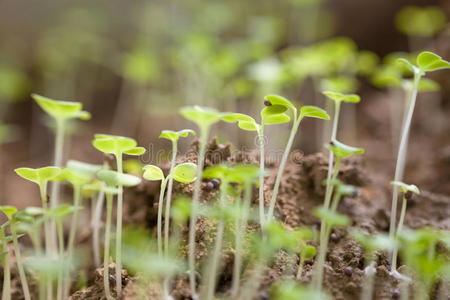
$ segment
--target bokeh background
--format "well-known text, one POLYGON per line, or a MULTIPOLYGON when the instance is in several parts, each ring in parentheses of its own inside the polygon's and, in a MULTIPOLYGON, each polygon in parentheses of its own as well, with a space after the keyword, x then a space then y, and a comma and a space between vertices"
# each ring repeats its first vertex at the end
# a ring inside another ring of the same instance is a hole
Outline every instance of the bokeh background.
MULTIPOLYGON (((401 88, 385 88, 373 83, 373 75, 390 53, 431 50, 450 60, 450 26, 448 22, 450 2, 446 0, 257 0, 182 0, 26 1, 12 1, 2 0, 0 8, 0 204, 12 203, 20 207, 37 203, 35 187, 16 176, 12 169, 19 167, 39 167, 51 164, 53 153, 53 124, 30 98, 32 92, 56 99, 81 101, 93 118, 89 121, 76 121, 70 129, 71 137, 67 140, 65 157, 99 164, 103 157, 90 145, 93 133, 109 133, 134 137, 142 145, 153 151, 141 160, 154 163, 154 153, 169 148, 169 143, 157 139, 162 129, 194 128, 177 114, 182 105, 207 105, 221 110, 247 113, 257 118, 265 94, 278 93, 300 104, 314 104, 332 111, 320 90, 330 89, 361 94, 362 100, 357 106, 345 105, 338 139, 349 144, 366 148, 365 162, 371 172, 378 172, 388 182, 393 176, 398 128, 393 120, 400 120, 404 95, 401 88)), ((421 94, 415 115, 406 177, 418 185, 434 192, 449 194, 450 170, 450 77, 449 72, 439 71, 430 76, 442 86, 439 91, 421 94)), ((296 147, 306 154, 321 151, 328 127, 308 119, 301 127, 296 147)), ((254 134, 242 132, 232 125, 220 124, 213 129, 219 141, 231 141, 235 147, 255 148, 254 134)), ((268 129, 268 152, 280 149, 286 141, 286 125, 268 129)), ((188 141, 182 143, 182 149, 187 149, 188 141)))

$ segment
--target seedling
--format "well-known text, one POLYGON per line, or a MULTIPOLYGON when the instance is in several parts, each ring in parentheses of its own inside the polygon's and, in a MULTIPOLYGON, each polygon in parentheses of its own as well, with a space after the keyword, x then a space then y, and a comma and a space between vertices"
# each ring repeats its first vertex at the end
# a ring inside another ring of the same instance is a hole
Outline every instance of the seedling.
POLYGON ((211 125, 218 122, 228 114, 226 113, 221 113, 214 109, 206 107, 194 106, 192 107, 183 107, 180 111, 181 115, 187 119, 197 124, 200 130, 200 143, 197 163, 198 165, 196 177, 199 179, 195 182, 192 203, 192 208, 189 229, 189 251, 188 255, 189 273, 189 279, 191 294, 192 298, 197 299, 198 297, 196 291, 195 264, 195 237, 196 235, 195 228, 197 220, 197 210, 200 194, 201 181, 204 164, 205 155, 207 142, 211 125))
MULTIPOLYGON (((414 75, 413 87, 411 92, 411 96, 409 102, 409 106, 406 118, 403 124, 395 171, 394 181, 398 182, 403 180, 407 149, 408 140, 412 118, 416 101, 420 80, 426 73, 442 69, 446 69, 450 68, 450 63, 444 60, 439 56, 431 52, 423 51, 417 57, 415 66, 406 59, 399 59, 410 68, 414 75)), ((398 186, 394 185, 393 191, 389 234, 391 238, 394 238, 396 230, 396 222, 398 190, 399 190, 398 186)))
POLYGON ((270 106, 271 105, 279 105, 284 106, 293 113, 293 125, 291 129, 289 139, 285 148, 280 165, 278 171, 275 183, 267 217, 267 221, 272 220, 279 187, 284 169, 298 129, 301 122, 305 117, 309 117, 321 119, 325 120, 329 120, 331 118, 329 116, 324 110, 314 106, 302 106, 299 111, 290 101, 283 97, 275 95, 270 95, 265 97, 266 101, 265 104, 270 106))
POLYGON ((2 296, 2 300, 11 300, 11 280, 10 265, 8 251, 8 246, 7 248, 8 243, 12 241, 12 237, 6 236, 5 233, 5 229, 9 222, 6 222, 0 226, 0 256, 3 266, 3 281, 2 296))
POLYGON ((378 234, 370 236, 365 234, 360 231, 356 229, 351 229, 350 234, 355 240, 363 246, 366 253, 366 257, 365 262, 366 267, 364 271, 365 273, 365 280, 361 297, 362 300, 371 300, 373 296, 374 280, 374 275, 376 274, 376 270, 375 266, 376 262, 375 251, 378 250, 391 250, 395 248, 396 241, 391 239, 386 235, 382 234, 378 234))
MULTIPOLYGON (((92 144, 98 150, 106 154, 111 154, 116 157, 117 171, 119 174, 123 174, 122 154, 137 156, 144 154, 146 150, 142 147, 137 147, 137 143, 134 139, 125 137, 102 134, 96 134, 92 144)), ((121 256, 122 250, 121 246, 122 232, 122 222, 123 200, 123 188, 119 181, 118 190, 117 213, 116 236, 116 287, 118 295, 120 295, 122 288, 121 275, 122 269, 121 256)))
MULTIPOLYGON (((391 184, 398 187, 400 191, 403 195, 402 207, 399 222, 397 227, 396 234, 397 235, 401 232, 403 227, 404 219, 406 212, 407 201, 410 200, 413 194, 420 194, 420 191, 417 186, 413 185, 409 185, 402 182, 396 181, 392 181, 391 184)), ((392 254, 391 267, 392 272, 396 272, 397 266, 397 261, 398 247, 394 247, 392 254)))
MULTIPOLYGON (((331 136, 331 141, 336 140, 337 138, 337 133, 339 118, 340 111, 340 107, 342 102, 347 103, 360 103, 360 97, 355 94, 346 94, 338 93, 330 91, 325 91, 322 93, 334 102, 334 111, 333 124, 331 136)), ((332 175, 332 170, 334 158, 332 150, 329 153, 328 167, 327 180, 330 180, 332 175)), ((329 188, 329 184, 327 184, 326 189, 327 191, 329 188)))
POLYGON ((350 219, 346 216, 333 211, 329 209, 324 206, 320 206, 314 210, 314 215, 321 220, 322 224, 322 228, 326 228, 325 234, 323 239, 321 239, 319 254, 316 261, 316 266, 312 282, 314 288, 320 291, 322 286, 323 274, 323 270, 325 262, 326 255, 328 243, 328 239, 331 231, 334 227, 344 227, 350 224, 350 219))
POLYGON ((0 206, 0 211, 6 215, 8 219, 11 232, 17 266, 25 300, 31 300, 31 298, 27 280, 23 264, 23 262, 19 246, 16 226, 18 221, 15 216, 18 211, 16 207, 12 206, 0 206))
MULTIPOLYGON (((103 277, 105 293, 106 297, 108 300, 112 299, 109 287, 109 273, 110 245, 111 225, 113 198, 115 194, 120 195, 121 189, 124 186, 133 186, 137 185, 141 182, 140 178, 133 175, 126 174, 109 170, 100 170, 97 174, 98 179, 104 182, 107 186, 102 188, 106 196, 107 204, 107 211, 105 229, 104 257, 103 272, 103 277)), ((116 280, 121 277, 116 276, 116 280)), ((117 293, 120 291, 116 289, 117 293)))
POLYGON ((261 124, 259 124, 251 117, 244 114, 236 113, 223 117, 222 119, 227 122, 237 122, 239 127, 240 128, 247 131, 256 131, 258 136, 260 152, 260 160, 259 191, 259 207, 260 225, 262 229, 264 226, 265 213, 264 202, 264 172, 265 164, 264 143, 265 145, 264 136, 264 126, 267 125, 286 123, 290 121, 290 117, 285 112, 288 107, 281 105, 269 105, 262 109, 260 114, 261 116, 261 124))

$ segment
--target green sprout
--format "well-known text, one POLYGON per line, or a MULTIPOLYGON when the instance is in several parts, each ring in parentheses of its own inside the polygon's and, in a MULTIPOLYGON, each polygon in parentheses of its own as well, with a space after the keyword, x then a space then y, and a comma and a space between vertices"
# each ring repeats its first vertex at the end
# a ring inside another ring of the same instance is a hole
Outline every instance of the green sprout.
POLYGON ((325 293, 319 290, 315 290, 311 288, 300 285, 292 281, 285 281, 276 284, 271 290, 270 294, 273 299, 282 300, 295 300, 299 299, 320 300, 328 300, 332 298, 325 293))
POLYGON ((319 254, 316 261, 316 266, 314 276, 312 282, 314 288, 320 291, 322 286, 323 272, 325 261, 328 244, 328 238, 330 234, 333 227, 344 227, 350 224, 350 219, 346 216, 338 213, 331 210, 325 206, 321 206, 316 208, 313 213, 317 218, 321 220, 322 224, 321 229, 326 228, 325 233, 321 239, 320 244, 319 254))
POLYGON ((239 113, 234 113, 222 118, 223 121, 230 122, 237 122, 239 127, 240 128, 247 131, 256 131, 258 136, 260 152, 260 160, 259 191, 259 209, 260 225, 262 229, 264 226, 265 213, 264 202, 264 174, 265 162, 264 143, 265 145, 264 136, 264 129, 265 125, 269 125, 286 123, 290 121, 290 117, 285 112, 288 108, 283 105, 269 105, 262 109, 260 114, 261 116, 261 124, 258 124, 252 117, 239 113))
MULTIPOLYGON (((114 155, 116 159, 117 171, 119 174, 123 174, 122 154, 137 156, 144 154, 146 150, 142 147, 137 147, 137 143, 134 139, 120 136, 101 134, 96 134, 95 138, 92 142, 93 146, 98 150, 106 154, 110 154, 114 155)), ((118 190, 116 235, 116 287, 118 295, 121 295, 122 285, 122 279, 121 274, 122 270, 121 257, 122 250, 121 246, 122 232, 123 191, 123 188, 119 181, 118 190)))
POLYGON ((22 286, 23 291, 25 300, 31 300, 30 292, 24 268, 23 261, 19 247, 17 231, 16 226, 19 220, 15 217, 18 211, 16 207, 12 206, 0 206, 0 211, 6 215, 8 219, 11 232, 15 255, 17 267, 19 272, 20 281, 22 286))
POLYGON ((389 236, 382 234, 378 234, 370 236, 365 234, 359 230, 353 228, 350 230, 350 234, 356 241, 362 245, 366 253, 365 265, 366 265, 364 272, 365 274, 365 281, 363 287, 361 298, 363 300, 371 300, 373 296, 374 284, 374 276, 376 273, 376 269, 375 267, 376 261, 375 250, 391 250, 395 248, 396 241, 389 238, 389 236))
MULTIPOLYGON (((414 75, 413 87, 410 95, 408 111, 405 119, 403 125, 395 170, 394 181, 398 182, 403 180, 404 171, 406 158, 408 141, 412 118, 416 101, 420 79, 428 72, 450 68, 450 63, 444 60, 439 56, 431 52, 425 51, 419 54, 416 59, 416 65, 414 65, 406 59, 398 59, 411 69, 414 75)), ((389 233, 391 238, 394 238, 396 229, 397 202, 399 187, 395 184, 393 190, 389 233)))
POLYGON ((297 272, 296 278, 297 280, 301 280, 302 273, 305 261, 312 258, 316 255, 316 249, 314 246, 306 244, 304 241, 308 239, 312 239, 313 237, 313 233, 311 229, 307 228, 304 229, 298 232, 302 233, 300 239, 299 237, 300 245, 300 251, 299 249, 300 256, 300 260, 297 272))
POLYGON ((400 10, 396 16, 395 21, 397 29, 404 34, 409 36, 426 37, 430 37, 438 33, 441 29, 445 27, 446 22, 446 18, 445 14, 439 7, 435 6, 418 7, 416 6, 406 6, 400 10))
MULTIPOLYGON (((396 181, 392 181, 391 184, 398 187, 400 192, 403 194, 402 206, 401 211, 400 218, 397 226, 396 235, 398 235, 402 230, 404 222, 405 215, 406 213, 407 201, 410 200, 413 194, 420 194, 420 191, 417 186, 413 185, 409 185, 402 182, 396 181)), ((394 273, 397 269, 397 257, 398 249, 399 248, 395 247, 393 253, 392 251, 391 268, 394 273)))
POLYGON ((317 119, 329 120, 330 118, 328 114, 324 110, 314 106, 305 106, 301 107, 299 111, 290 101, 283 97, 275 95, 270 95, 265 97, 266 101, 265 104, 269 106, 272 105, 279 105, 284 106, 292 112, 293 116, 293 125, 291 129, 290 136, 284 151, 280 165, 278 171, 275 183, 267 217, 267 221, 272 220, 274 212, 275 205, 277 197, 282 175, 291 149, 293 144, 296 133, 302 120, 306 117, 319 118, 317 119))
MULTIPOLYGON (((87 120, 91 117, 90 113, 82 110, 82 104, 79 102, 74 102, 55 100, 36 94, 31 94, 32 98, 36 101, 39 106, 56 121, 56 133, 54 153, 54 165, 57 167, 62 167, 63 160, 64 140, 67 124, 70 119, 76 119, 87 120)), ((52 185, 51 197, 50 198, 51 203, 50 207, 54 207, 58 205, 60 184, 57 182, 52 185)), ((54 232, 52 228, 52 234, 54 232)))
POLYGON ((197 165, 198 163, 196 178, 198 179, 195 183, 192 201, 193 203, 191 214, 189 229, 189 252, 188 256, 189 272, 189 279, 191 294, 192 298, 196 299, 197 297, 196 289, 195 266, 195 237, 196 235, 195 228, 197 220, 197 210, 200 194, 201 181, 204 163, 207 142, 211 125, 218 122, 228 114, 226 113, 221 113, 214 109, 206 107, 194 106, 192 107, 183 107, 180 111, 181 115, 187 119, 197 124, 200 130, 200 142, 197 165))
POLYGON ((10 264, 7 245, 12 241, 12 237, 5 235, 5 229, 9 224, 9 222, 6 222, 0 226, 0 256, 3 266, 3 281, 2 296, 2 300, 11 300, 11 279, 10 264))
MULTIPOLYGON (((107 209, 105 229, 104 257, 103 274, 103 279, 106 298, 110 300, 112 299, 109 287, 109 270, 111 229, 111 224, 113 200, 115 193, 119 196, 123 186, 128 187, 137 185, 141 182, 140 178, 133 175, 123 173, 109 170, 100 170, 97 174, 97 178, 106 184, 102 189, 106 196, 107 205, 106 209, 107 209)), ((116 281, 121 277, 121 272, 118 278, 116 272, 116 281)), ((116 287, 116 291, 119 296, 120 291, 116 287)), ((122 216, 118 214, 118 218, 122 216)), ((120 251, 117 248, 116 251, 120 251)))

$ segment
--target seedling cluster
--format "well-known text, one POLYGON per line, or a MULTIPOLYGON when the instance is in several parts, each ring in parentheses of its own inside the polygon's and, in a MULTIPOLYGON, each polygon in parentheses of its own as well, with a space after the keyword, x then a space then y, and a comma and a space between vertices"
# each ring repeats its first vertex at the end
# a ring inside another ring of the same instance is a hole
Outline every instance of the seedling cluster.
MULTIPOLYGON (((0 254, 4 272, 2 299, 11 299, 11 260, 8 245, 12 243, 18 272, 25 300, 33 299, 35 292, 42 299, 68 299, 76 274, 77 241, 80 214, 88 207, 86 200, 91 199, 92 250, 96 267, 102 267, 104 295, 108 299, 121 299, 123 267, 131 272, 144 297, 150 281, 161 286, 161 299, 170 299, 175 282, 185 275, 189 281, 190 296, 194 299, 254 299, 266 270, 273 262, 277 254, 284 253, 291 259, 282 278, 268 292, 275 299, 331 299, 322 288, 330 235, 335 228, 351 227, 353 220, 339 212, 339 203, 344 196, 358 197, 358 189, 340 180, 341 164, 350 156, 364 154, 364 149, 344 144, 337 138, 341 103, 359 103, 359 95, 342 93, 344 88, 336 88, 322 93, 334 102, 333 124, 325 148, 329 152, 323 204, 311 212, 320 223, 320 233, 309 227, 290 228, 278 220, 276 209, 285 168, 301 123, 306 117, 327 121, 330 117, 327 111, 316 106, 298 106, 286 98, 278 95, 267 95, 262 102, 259 122, 247 114, 219 111, 209 107, 189 106, 181 108, 180 115, 197 125, 199 145, 196 160, 179 163, 178 139, 196 135, 195 131, 188 129, 178 131, 164 130, 159 137, 170 141, 172 145, 170 168, 166 171, 153 164, 142 166, 135 160, 123 160, 127 156, 140 156, 147 151, 132 138, 108 134, 95 134, 92 146, 105 155, 114 157, 115 164, 109 159, 105 163, 93 164, 72 160, 64 161, 64 140, 69 119, 88 119, 90 115, 82 110, 82 103, 53 100, 39 95, 32 96, 43 110, 56 121, 55 154, 53 165, 39 168, 18 168, 14 171, 23 178, 38 185, 41 205, 20 210, 12 206, 0 206, 8 220, 0 226, 0 254), (237 124, 238 128, 257 133, 260 165, 223 163, 205 168, 207 145, 212 126, 221 121, 237 124), (142 179, 160 182, 155 234, 136 228, 123 228, 124 189, 143 184, 142 179), (266 185, 265 126, 291 123, 289 134, 272 186, 266 185), (232 253, 232 269, 228 292, 219 292, 217 287, 224 264, 224 253, 232 253), (203 256, 196 251, 198 241, 197 228, 198 224, 209 224, 211 237, 203 256), (71 202, 62 204, 58 199, 61 182, 67 183, 73 191, 71 202), (177 184, 193 185, 192 199, 173 194, 177 184), (22 236, 29 236, 33 249, 22 253, 19 243, 22 236), (202 181, 215 181, 219 193, 206 190, 202 181), (305 262, 314 260, 311 277, 305 275, 305 262), (103 209, 105 210, 104 243, 100 242, 103 209), (115 231, 113 235, 113 208, 116 204, 115 231), (49 181, 53 187, 49 197, 47 192, 49 181), (209 191, 213 200, 204 202, 209 191), (258 197, 254 197, 254 187, 258 188, 258 197), (103 246, 103 267, 100 253, 103 246), (183 231, 189 221, 188 232, 183 231), (116 270, 110 275, 110 267, 116 270)), ((402 183, 408 140, 417 93, 433 85, 421 85, 422 77, 429 72, 450 68, 450 63, 433 53, 425 51, 417 55, 415 64, 407 59, 399 59, 413 75, 413 81, 402 78, 405 70, 391 64, 380 68, 374 77, 375 82, 405 87, 408 92, 395 172, 389 236, 379 232, 371 235, 354 228, 348 228, 349 235, 361 245, 365 252, 365 278, 360 299, 373 299, 378 252, 389 251, 391 258, 391 275, 401 281, 404 296, 412 279, 398 271, 398 255, 414 273, 417 289, 416 299, 427 299, 442 276, 448 276, 448 262, 443 254, 436 252, 436 245, 443 242, 448 249, 449 240, 448 233, 432 229, 408 230, 404 225, 407 203, 419 190, 416 186, 402 183), (399 190, 403 198, 401 213, 397 224, 397 198, 399 190)), ((322 77, 321 66, 311 66, 311 71, 322 77)), ((341 86, 338 81, 329 79, 327 87, 341 86)))

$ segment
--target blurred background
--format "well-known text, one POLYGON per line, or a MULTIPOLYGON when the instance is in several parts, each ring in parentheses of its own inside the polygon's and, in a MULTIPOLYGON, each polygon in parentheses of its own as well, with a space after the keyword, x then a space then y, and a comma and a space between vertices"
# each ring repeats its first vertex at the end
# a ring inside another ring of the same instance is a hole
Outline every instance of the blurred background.
MULTIPOLYGON (((51 164, 53 153, 53 124, 30 97, 31 92, 55 99, 81 101, 85 110, 92 113, 92 120, 74 122, 67 140, 65 157, 95 163, 101 162, 102 157, 91 145, 93 133, 109 133, 133 137, 143 146, 151 149, 150 154, 142 158, 144 163, 154 163, 154 153, 170 148, 169 142, 157 139, 161 130, 197 129, 177 115, 180 106, 197 104, 214 107, 220 110, 247 113, 259 120, 264 95, 275 92, 299 104, 311 104, 326 108, 332 114, 331 103, 320 94, 322 90, 359 93, 363 99, 359 105, 344 105, 338 139, 345 143, 366 148, 365 162, 372 172, 378 172, 388 182, 393 176, 402 107, 405 95, 401 87, 377 81, 376 76, 394 56, 390 53, 430 50, 450 60, 450 1, 444 0, 276 0, 218 0, 86 1, 14 1, 0 0, 0 204, 11 203, 20 207, 37 203, 35 187, 16 176, 12 169, 19 167, 39 167, 51 164)), ((420 95, 410 139, 410 151, 406 177, 420 186, 435 192, 449 194, 450 170, 450 74, 439 70, 429 76, 441 86, 420 95)), ((301 126, 296 147, 306 154, 320 151, 330 129, 317 121, 307 120, 301 126)), ((255 133, 240 131, 235 125, 219 124, 213 130, 219 141, 231 141, 236 148, 255 149, 255 133)), ((282 148, 286 142, 287 126, 272 126, 268 130, 269 152, 282 148)), ((189 141, 183 141, 181 147, 187 149, 189 141)))

